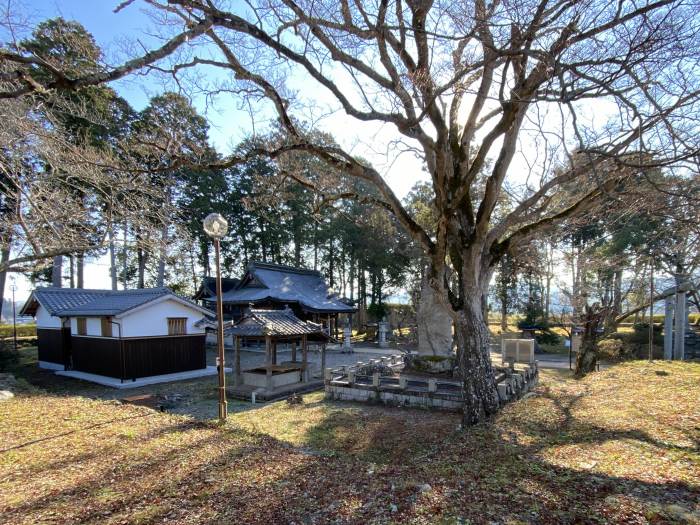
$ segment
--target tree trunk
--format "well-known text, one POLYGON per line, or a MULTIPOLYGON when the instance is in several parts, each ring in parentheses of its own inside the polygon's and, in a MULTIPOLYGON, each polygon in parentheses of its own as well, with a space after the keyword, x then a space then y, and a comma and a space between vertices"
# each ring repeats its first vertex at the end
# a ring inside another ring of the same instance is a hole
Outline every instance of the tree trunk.
POLYGON ((193 289, 196 292, 198 288, 199 281, 196 269, 196 245, 192 245, 190 251, 190 269, 192 277, 193 289))
POLYGON ((110 268, 111 290, 117 290, 117 275, 116 256, 115 237, 114 226, 110 224, 108 233, 109 237, 109 250, 110 268))
POLYGON ((591 372, 595 371, 598 359, 597 352, 597 331, 601 321, 605 313, 603 310, 596 310, 594 307, 586 306, 584 314, 584 331, 582 336, 581 347, 576 357, 575 372, 575 377, 580 378, 591 372))
POLYGON ((301 233, 297 231, 294 240, 294 263, 296 267, 301 267, 301 256, 302 246, 301 233))
POLYGON ((500 326, 502 332, 506 332, 508 328, 508 322, 507 318, 508 312, 508 301, 507 294, 505 294, 500 298, 501 308, 501 315, 500 326))
POLYGON ((128 246, 127 242, 128 230, 128 224, 127 222, 124 223, 123 240, 123 271, 122 275, 123 279, 123 288, 126 290, 128 287, 127 279, 128 275, 128 246))
POLYGON ((550 315, 551 295, 551 284, 554 273, 554 260, 553 246, 547 242, 545 248, 547 255, 547 268, 545 278, 544 318, 545 323, 549 322, 550 315))
MULTIPOLYGON (((169 224, 167 219, 164 219, 161 231, 161 236, 156 286, 159 287, 164 287, 165 270, 167 254, 168 238, 168 232, 169 224)), ((166 193, 166 199, 165 203, 166 217, 169 216, 171 200, 171 190, 168 186, 166 193)))
POLYGON ((609 313, 606 317, 605 328, 607 333, 611 333, 617 330, 618 321, 617 320, 622 312, 622 269, 619 269, 614 272, 613 278, 611 307, 609 313))
POLYGON ((328 273, 329 285, 332 291, 335 285, 334 272, 334 260, 335 256, 334 249, 334 244, 331 236, 329 239, 328 251, 329 261, 328 273))
POLYGON ((52 286, 57 287, 62 287, 62 272, 63 256, 60 255, 53 258, 52 275, 52 286))
POLYGON ((318 238, 318 222, 314 220, 313 240, 313 244, 314 262, 313 267, 314 271, 318 270, 318 243, 319 245, 318 238))
MULTIPOLYGON (((2 315, 2 307, 4 304, 4 292, 6 283, 7 273, 8 272, 4 271, 0 272, 0 319, 2 315)), ((10 254, 10 243, 8 242, 2 249, 0 252, 0 263, 4 264, 8 261, 10 254)))
POLYGON ((69 284, 70 288, 75 288, 75 281, 74 262, 75 258, 73 254, 69 255, 69 284))
MULTIPOLYGON (((201 244, 202 254, 202 259, 204 270, 204 275, 207 277, 211 276, 211 269, 209 253, 209 243, 208 238, 201 244)), ((244 241, 243 245, 244 247, 244 262, 247 266, 248 262, 248 256, 247 245, 244 241)))
POLYGON ((350 300, 354 300, 355 296, 354 292, 355 288, 355 284, 356 262, 354 255, 354 248, 352 248, 350 256, 349 282, 350 300))
POLYGON ((137 288, 141 289, 145 288, 145 277, 146 255, 144 250, 140 242, 140 238, 137 234, 137 257, 138 271, 137 288))
POLYGON ((499 402, 495 382, 495 378, 490 357, 490 335, 483 314, 481 299, 482 293, 466 294, 469 299, 461 310, 457 311, 454 320, 459 368, 462 375, 464 405, 463 422, 466 427, 483 421, 486 417, 496 413, 499 407, 499 402))
POLYGON ((84 288, 84 254, 81 253, 76 256, 76 264, 77 284, 77 288, 81 289, 84 288))

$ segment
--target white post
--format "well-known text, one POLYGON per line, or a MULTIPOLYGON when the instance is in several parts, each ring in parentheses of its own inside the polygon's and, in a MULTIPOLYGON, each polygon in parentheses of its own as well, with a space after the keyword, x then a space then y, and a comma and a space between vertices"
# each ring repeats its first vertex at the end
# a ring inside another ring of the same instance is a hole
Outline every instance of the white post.
POLYGON ((673 360, 673 323, 674 301, 673 296, 667 296, 665 302, 664 329, 664 360, 673 360))
POLYGON ((388 323, 384 320, 378 323, 379 339, 379 346, 383 348, 389 346, 386 338, 387 333, 388 323))

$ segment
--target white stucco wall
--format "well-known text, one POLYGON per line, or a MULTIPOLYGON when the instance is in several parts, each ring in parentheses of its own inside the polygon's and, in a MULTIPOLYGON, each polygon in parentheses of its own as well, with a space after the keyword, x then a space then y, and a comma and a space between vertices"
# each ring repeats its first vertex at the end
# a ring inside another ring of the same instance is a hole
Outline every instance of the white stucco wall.
MULTIPOLYGON (((101 318, 96 318, 86 317, 86 325, 87 333, 83 335, 94 336, 101 336, 101 318)), ((71 330, 71 335, 78 335, 77 324, 77 318, 70 318, 71 330)), ((117 334, 117 328, 113 326, 113 335, 116 336, 117 334)))
MULTIPOLYGON (((167 317, 187 317, 187 335, 206 333, 204 328, 197 328, 193 324, 204 317, 202 312, 169 298, 168 300, 148 305, 114 320, 122 324, 122 337, 129 337, 156 336, 168 335, 167 317)), ((117 328, 113 327, 113 335, 118 336, 117 328)))
POLYGON ((48 312, 43 306, 39 305, 35 316, 37 328, 61 328, 61 319, 57 317, 51 316, 48 312))

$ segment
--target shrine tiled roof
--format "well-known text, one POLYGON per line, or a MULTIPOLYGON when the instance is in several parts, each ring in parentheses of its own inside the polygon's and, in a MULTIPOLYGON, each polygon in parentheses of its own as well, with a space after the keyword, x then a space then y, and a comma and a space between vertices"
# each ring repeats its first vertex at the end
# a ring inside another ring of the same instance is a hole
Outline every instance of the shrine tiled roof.
MULTIPOLYGON (((227 304, 246 305, 272 302, 282 304, 298 303, 304 311, 319 313, 354 313, 355 308, 343 301, 329 289, 320 272, 281 265, 262 263, 251 263, 244 277, 236 287, 222 294, 222 301, 227 304)), ((203 300, 210 302, 216 302, 216 295, 203 300)))

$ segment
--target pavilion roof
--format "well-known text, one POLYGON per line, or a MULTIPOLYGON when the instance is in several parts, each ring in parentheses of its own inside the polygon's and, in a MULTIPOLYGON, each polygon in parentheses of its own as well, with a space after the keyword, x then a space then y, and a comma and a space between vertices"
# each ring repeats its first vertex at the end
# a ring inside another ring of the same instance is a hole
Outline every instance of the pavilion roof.
POLYGON ((287 307, 281 310, 259 309, 251 308, 249 312, 244 315, 242 319, 225 330, 226 334, 247 337, 263 337, 268 335, 275 337, 290 337, 306 335, 325 335, 321 325, 308 321, 303 321, 296 317, 291 309, 287 307))

